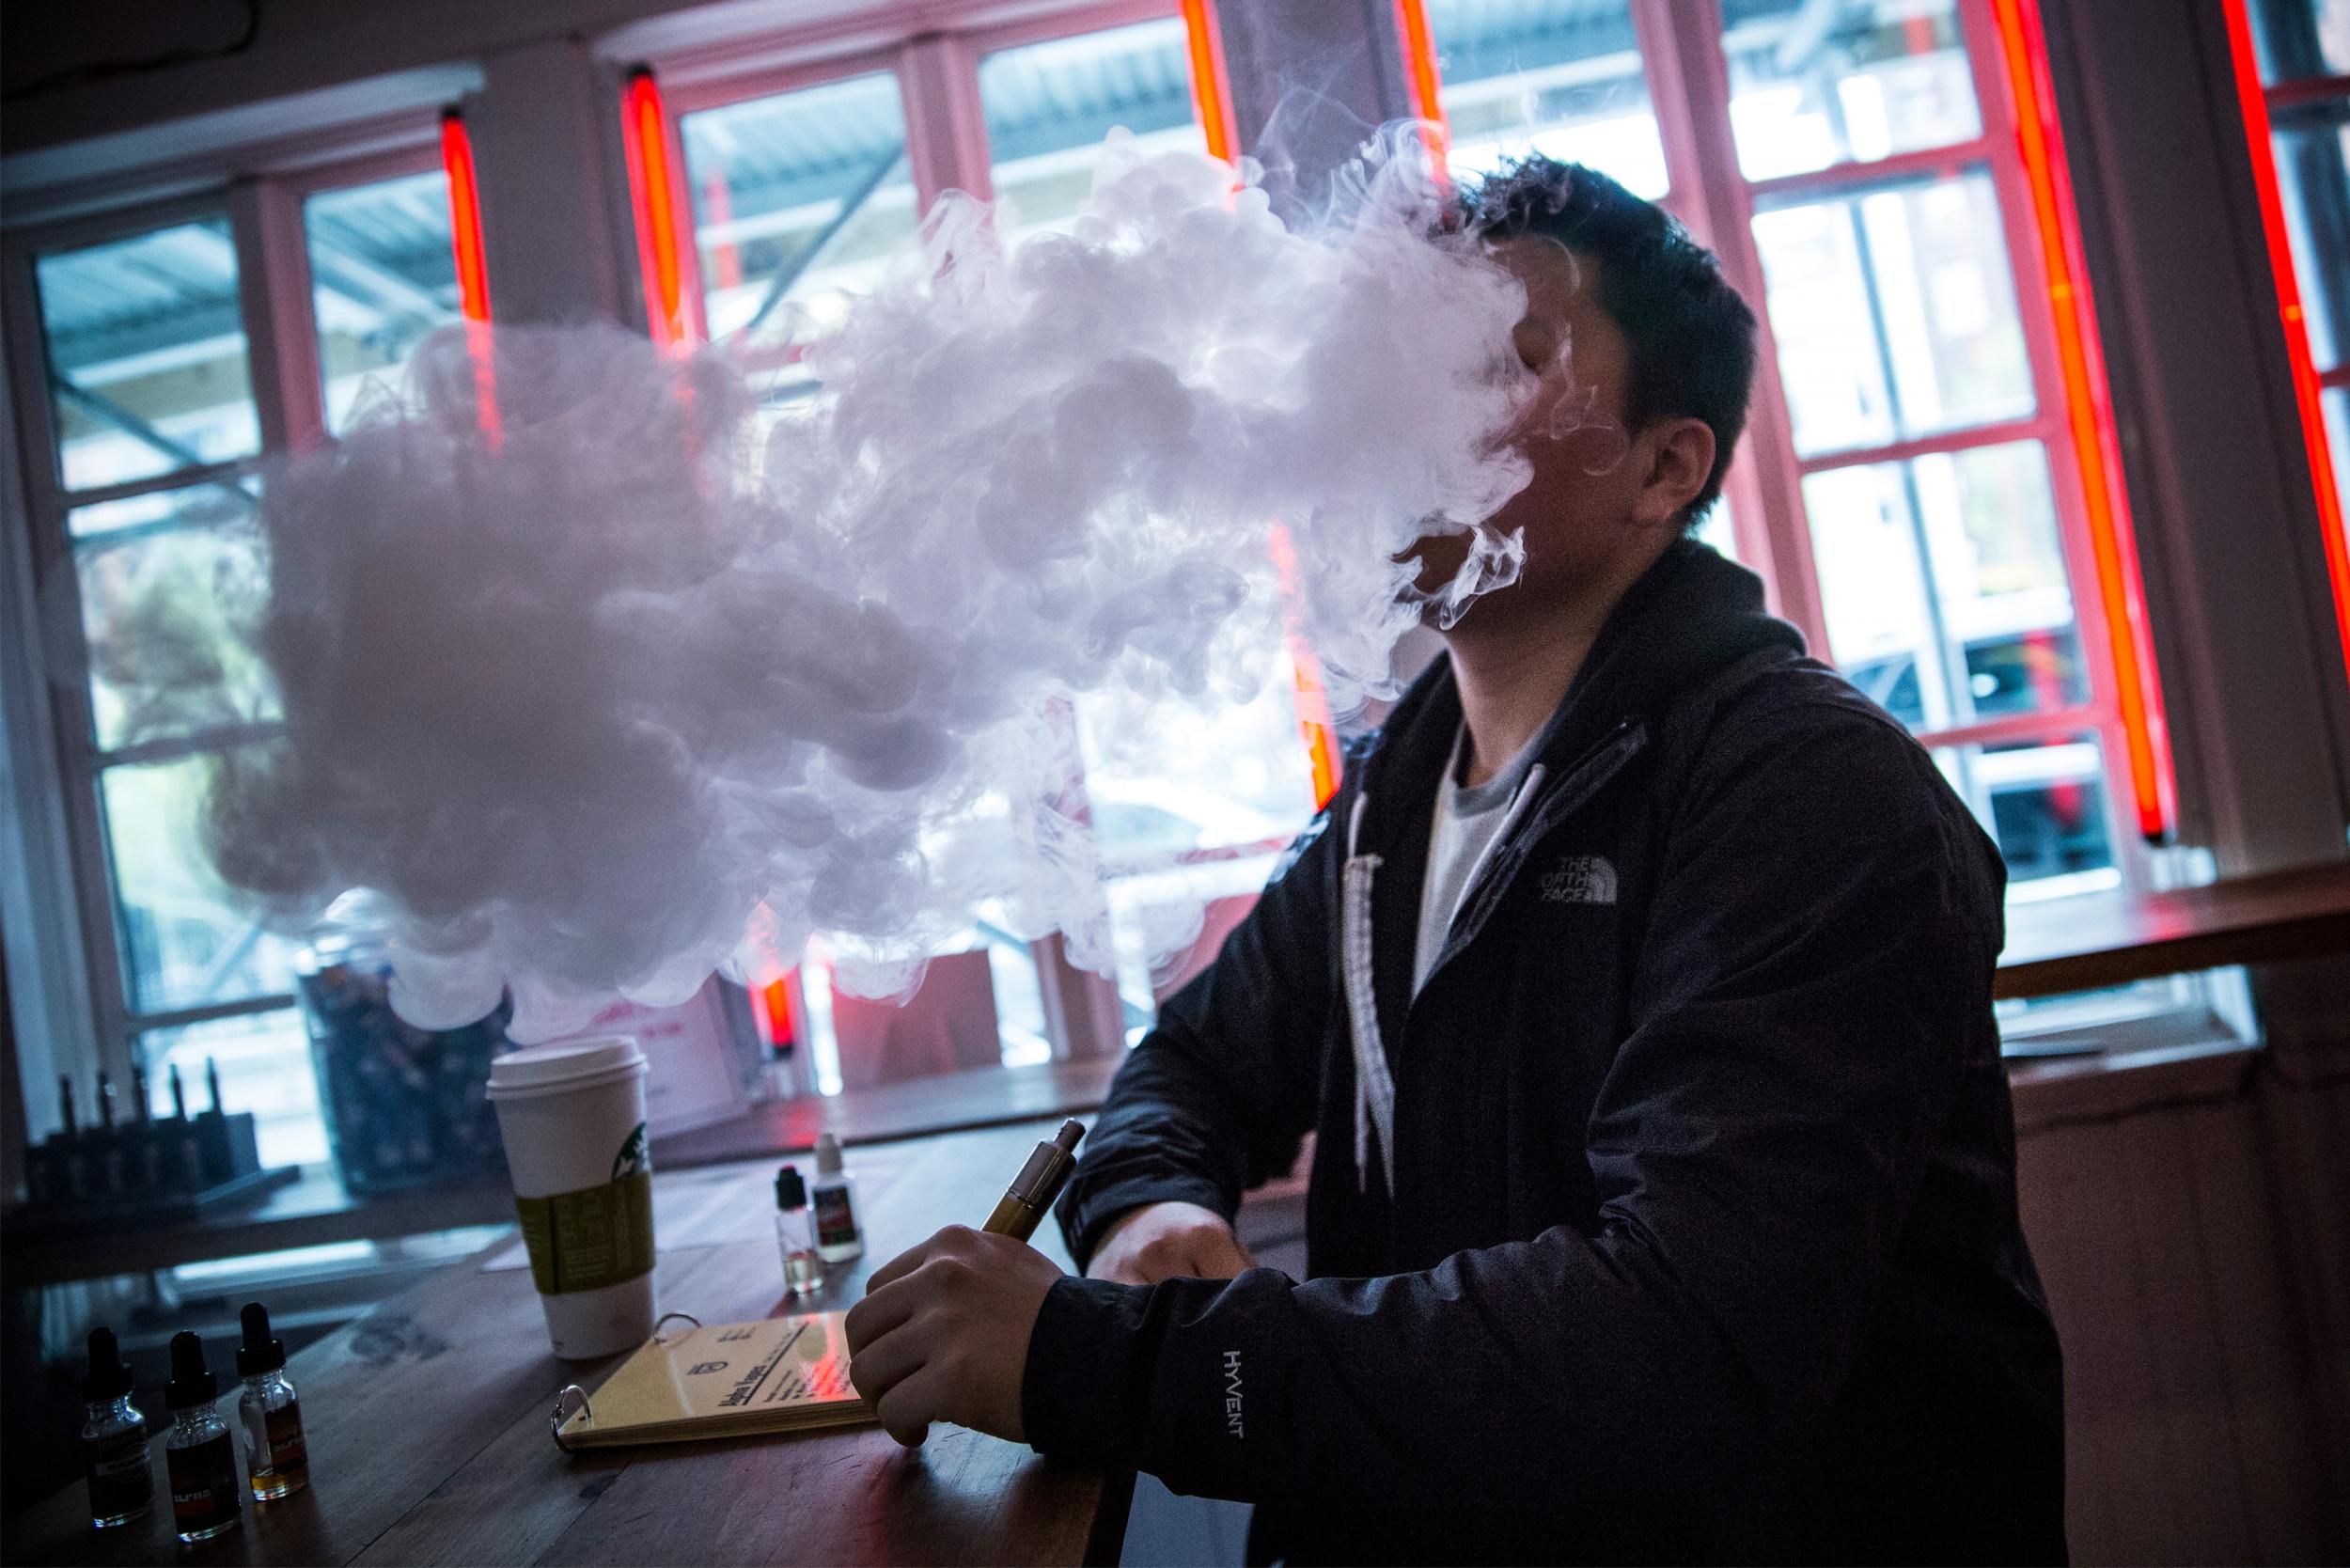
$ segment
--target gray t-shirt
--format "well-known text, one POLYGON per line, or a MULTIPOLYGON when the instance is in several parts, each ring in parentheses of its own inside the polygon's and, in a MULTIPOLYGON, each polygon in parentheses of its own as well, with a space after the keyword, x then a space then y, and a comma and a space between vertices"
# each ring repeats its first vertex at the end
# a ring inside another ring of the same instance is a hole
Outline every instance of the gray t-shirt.
POLYGON ((1458 739, 1440 782, 1434 811, 1416 945, 1413 994, 1417 996, 1445 946, 1455 912, 1473 871, 1502 823, 1509 805, 1523 782, 1540 736, 1487 782, 1472 787, 1459 784, 1464 739, 1458 739))

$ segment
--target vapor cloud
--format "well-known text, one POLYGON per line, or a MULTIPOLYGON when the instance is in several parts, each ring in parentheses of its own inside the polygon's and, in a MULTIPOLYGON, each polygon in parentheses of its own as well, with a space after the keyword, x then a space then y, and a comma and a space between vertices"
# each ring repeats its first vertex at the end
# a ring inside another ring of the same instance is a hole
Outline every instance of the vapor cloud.
MULTIPOLYGON (((253 634, 281 695, 286 736, 223 771, 213 792, 210 845, 222 874, 293 919, 364 888, 397 934, 396 1006, 426 1026, 471 1020, 512 990, 519 1039, 562 1031, 617 992, 655 1003, 684 997, 755 929, 771 954, 823 930, 858 964, 850 982, 886 986, 983 902, 1022 935, 1067 927, 1081 955, 1107 964, 1089 839, 1068 793, 1070 694, 1119 686, 1168 705, 1245 700, 1284 620, 1267 532, 1284 525, 1296 553, 1303 620, 1341 708, 1384 680, 1391 643, 1419 614, 1393 556, 1425 534, 1473 529, 1526 481, 1522 462, 1499 441, 1531 389, 1510 347, 1523 290, 1472 242, 1437 233, 1438 195, 1409 137, 1375 145, 1340 213, 1299 233, 1224 164, 1112 144, 1077 228, 1002 245, 977 207, 948 198, 902 271, 807 355, 826 395, 769 421, 733 350, 674 360, 616 328, 500 333, 494 350, 498 436, 484 436, 472 352, 462 335, 428 344, 407 389, 330 450, 272 474, 259 517, 268 592, 253 634)), ((1483 533, 1444 599, 1452 610, 1515 574, 1515 541, 1483 533)))

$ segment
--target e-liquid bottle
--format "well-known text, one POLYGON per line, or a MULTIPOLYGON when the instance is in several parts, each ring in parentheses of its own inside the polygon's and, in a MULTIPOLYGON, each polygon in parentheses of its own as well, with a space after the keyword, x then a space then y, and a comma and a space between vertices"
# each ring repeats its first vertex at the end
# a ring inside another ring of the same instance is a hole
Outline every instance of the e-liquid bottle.
POLYGON ((88 1338, 89 1372, 82 1385, 86 1415, 81 1436, 93 1528, 104 1529, 122 1526, 146 1515, 151 1508, 152 1482, 146 1420, 130 1400, 135 1380, 119 1356, 117 1337, 103 1326, 93 1329, 88 1338))
POLYGON ((244 1445, 249 1489, 255 1501, 267 1502, 289 1497, 307 1484, 307 1457, 297 1393, 283 1371, 287 1357, 282 1341, 273 1338, 266 1308, 258 1302, 246 1304, 241 1314, 243 1341, 236 1354, 236 1368, 244 1384, 238 1405, 244 1445))
POLYGON ((795 1166, 787 1163, 780 1168, 776 1180, 776 1225, 787 1295, 797 1298, 814 1294, 823 1283, 823 1260, 819 1252, 804 1179, 795 1166))
POLYGON ((171 1374, 165 1399, 174 1421, 164 1441, 177 1536, 183 1544, 210 1540, 238 1527, 241 1522, 235 1459, 230 1432, 217 1412, 218 1382, 207 1367, 197 1335, 182 1330, 170 1341, 171 1374))
POLYGON ((841 1147, 833 1133, 820 1134, 816 1152, 817 1174, 811 1191, 819 1254, 827 1262, 847 1262, 862 1255, 864 1247, 854 1202, 854 1179, 844 1172, 841 1147))

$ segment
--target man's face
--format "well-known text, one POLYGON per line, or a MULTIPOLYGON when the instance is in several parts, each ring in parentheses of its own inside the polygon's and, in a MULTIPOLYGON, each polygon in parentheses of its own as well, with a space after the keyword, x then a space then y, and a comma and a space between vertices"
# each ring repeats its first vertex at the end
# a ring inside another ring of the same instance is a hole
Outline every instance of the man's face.
MULTIPOLYGON (((1595 579, 1626 549, 1653 540, 1653 531, 1641 525, 1654 500, 1645 494, 1652 465, 1641 432, 1627 431, 1623 418, 1631 353, 1629 341, 1597 300, 1599 265, 1543 238, 1519 238, 1497 245, 1495 258, 1526 284, 1528 303, 1513 337, 1519 359, 1540 385, 1524 416, 1509 434, 1531 464, 1532 479, 1491 521, 1503 533, 1522 529, 1527 552, 1519 584, 1504 592, 1541 595, 1595 579)), ((1441 589, 1467 553, 1467 538, 1456 535, 1426 540, 1412 552, 1422 565, 1416 585, 1425 592, 1441 589)))

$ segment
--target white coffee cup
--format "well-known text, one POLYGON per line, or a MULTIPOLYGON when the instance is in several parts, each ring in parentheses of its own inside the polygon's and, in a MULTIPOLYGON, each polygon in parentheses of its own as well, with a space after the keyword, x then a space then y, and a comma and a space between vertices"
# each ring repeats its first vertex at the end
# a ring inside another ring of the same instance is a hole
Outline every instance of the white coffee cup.
POLYGON ((656 1316, 649 1155, 646 1143, 645 1056, 631 1037, 607 1037, 525 1047, 494 1058, 486 1091, 496 1111, 530 1259, 556 1356, 588 1360, 636 1348, 651 1335, 656 1316))

